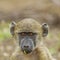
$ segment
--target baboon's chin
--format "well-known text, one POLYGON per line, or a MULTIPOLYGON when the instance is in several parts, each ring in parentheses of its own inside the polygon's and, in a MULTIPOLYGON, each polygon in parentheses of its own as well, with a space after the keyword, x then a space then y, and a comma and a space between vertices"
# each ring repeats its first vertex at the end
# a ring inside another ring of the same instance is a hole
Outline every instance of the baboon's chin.
POLYGON ((29 54, 33 51, 31 50, 23 50, 21 51, 25 54, 29 54))

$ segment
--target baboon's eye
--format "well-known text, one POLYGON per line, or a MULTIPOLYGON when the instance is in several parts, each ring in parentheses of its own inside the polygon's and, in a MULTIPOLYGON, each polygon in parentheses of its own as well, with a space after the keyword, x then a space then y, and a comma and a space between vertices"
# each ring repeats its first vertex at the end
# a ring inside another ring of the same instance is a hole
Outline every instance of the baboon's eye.
POLYGON ((32 36, 34 34, 31 32, 27 35, 32 36))
POLYGON ((20 34, 22 36, 28 36, 26 35, 31 36, 37 35, 35 34, 37 33, 27 32, 20 32, 22 33, 17 33, 20 34))
POLYGON ((25 36, 26 35, 23 31, 21 34, 21 36, 25 36))

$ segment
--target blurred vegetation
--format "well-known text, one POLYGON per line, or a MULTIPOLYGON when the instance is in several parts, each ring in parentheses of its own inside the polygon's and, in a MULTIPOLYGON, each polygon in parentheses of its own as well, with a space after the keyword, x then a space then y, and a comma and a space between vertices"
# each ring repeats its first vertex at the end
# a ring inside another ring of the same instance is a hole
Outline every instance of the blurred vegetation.
POLYGON ((5 23, 4 20, 1 24, 0 22, 0 41, 7 39, 7 38, 11 37, 9 30, 9 23, 5 23))

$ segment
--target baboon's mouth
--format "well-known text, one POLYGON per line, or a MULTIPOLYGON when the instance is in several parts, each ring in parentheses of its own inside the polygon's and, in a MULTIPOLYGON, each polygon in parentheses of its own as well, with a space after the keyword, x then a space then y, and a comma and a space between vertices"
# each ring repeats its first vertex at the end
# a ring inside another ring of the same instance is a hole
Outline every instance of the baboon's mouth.
POLYGON ((28 49, 24 50, 23 51, 24 54, 28 54, 32 52, 32 50, 26 50, 28 49))

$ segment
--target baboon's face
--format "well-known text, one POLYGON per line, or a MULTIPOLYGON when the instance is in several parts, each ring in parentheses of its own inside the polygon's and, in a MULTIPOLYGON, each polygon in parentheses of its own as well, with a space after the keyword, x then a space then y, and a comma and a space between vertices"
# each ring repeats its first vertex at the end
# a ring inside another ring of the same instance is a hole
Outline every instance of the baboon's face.
POLYGON ((32 32, 21 32, 19 33, 18 34, 19 42, 19 46, 20 46, 22 51, 27 54, 32 52, 32 51, 36 45, 36 38, 37 34, 32 32))
POLYGON ((17 41, 20 41, 18 43, 20 47, 22 52, 28 54, 32 52, 36 47, 38 44, 37 43, 41 41, 41 38, 46 36, 48 32, 48 29, 47 24, 43 24, 41 27, 40 24, 38 22, 32 19, 25 19, 23 20, 18 23, 17 24, 13 23, 11 25, 10 31, 13 36, 14 36, 17 41))

